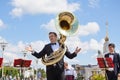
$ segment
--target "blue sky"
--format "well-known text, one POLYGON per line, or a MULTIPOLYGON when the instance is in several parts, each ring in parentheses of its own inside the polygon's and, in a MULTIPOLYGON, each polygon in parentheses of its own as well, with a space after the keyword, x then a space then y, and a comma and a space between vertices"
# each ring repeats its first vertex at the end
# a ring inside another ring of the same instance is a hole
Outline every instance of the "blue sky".
MULTIPOLYGON (((97 51, 98 49, 102 51, 103 47, 104 40, 106 33, 106 26, 105 24, 107 20, 108 22, 108 32, 110 40, 110 42, 112 42, 116 44, 116 51, 120 52, 120 44, 119 29, 120 23, 119 25, 120 13, 119 5, 120 1, 118 0, 68 0, 0 0, 0 37, 1 41, 3 39, 8 42, 8 46, 6 48, 4 56, 5 58, 5 62, 13 62, 14 57, 15 58, 23 58, 22 50, 23 51, 25 46, 29 44, 31 44, 36 51, 40 51, 44 46, 45 44, 49 43, 48 34, 50 31, 54 31, 58 33, 58 32, 55 27, 55 21, 56 17, 60 12, 64 11, 68 11, 73 12, 73 13, 77 18, 79 22, 79 28, 78 32, 75 36, 67 37, 66 44, 71 52, 73 52, 76 47, 77 46, 82 48, 82 50, 75 59, 72 60, 65 58, 65 61, 67 61, 71 64, 78 64, 82 65, 91 64, 97 64, 96 59, 97 51)), ((29 54, 27 54, 26 59, 32 59, 33 61, 32 66, 34 67, 35 62, 36 58, 29 54)), ((44 67, 41 62, 40 60, 39 63, 40 67, 44 67)))

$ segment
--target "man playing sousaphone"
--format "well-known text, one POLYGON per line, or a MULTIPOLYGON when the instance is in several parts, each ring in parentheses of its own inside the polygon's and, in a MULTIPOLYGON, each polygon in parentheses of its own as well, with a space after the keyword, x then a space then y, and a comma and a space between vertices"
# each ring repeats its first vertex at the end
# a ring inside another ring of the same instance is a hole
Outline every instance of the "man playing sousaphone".
POLYGON ((65 35, 67 31, 68 31, 67 36, 70 31, 71 34, 70 30, 64 30, 62 33, 62 29, 64 28, 65 29, 68 29, 64 27, 70 27, 70 29, 72 29, 71 26, 72 27, 66 19, 69 17, 71 17, 69 16, 73 14, 70 13, 68 12, 64 12, 59 15, 60 16, 62 15, 65 19, 63 20, 59 20, 61 21, 60 24, 61 25, 60 28, 62 28, 60 31, 61 35, 61 37, 58 41, 57 34, 54 32, 49 32, 49 37, 50 43, 46 44, 43 49, 39 52, 37 54, 36 50, 35 52, 31 46, 26 47, 26 50, 31 52, 33 56, 37 57, 38 58, 42 58, 42 61, 44 65, 45 63, 46 67, 47 80, 64 80, 64 55, 71 59, 77 56, 77 55, 80 51, 82 49, 77 47, 73 53, 70 53, 68 49, 65 45, 64 42, 66 38, 66 35, 65 35), (45 58, 45 55, 47 55, 47 58, 45 58), (68 13, 69 15, 67 15, 68 13), (63 32, 63 36, 62 34, 63 32))

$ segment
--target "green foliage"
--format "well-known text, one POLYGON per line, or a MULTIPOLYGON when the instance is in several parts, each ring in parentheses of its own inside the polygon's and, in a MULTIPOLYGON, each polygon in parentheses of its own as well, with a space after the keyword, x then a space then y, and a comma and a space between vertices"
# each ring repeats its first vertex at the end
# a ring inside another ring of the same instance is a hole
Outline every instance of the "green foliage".
MULTIPOLYGON (((4 67, 3 71, 4 70, 3 74, 7 76, 11 76, 10 75, 14 77, 14 76, 18 76, 18 70, 13 67, 4 67)), ((1 69, 0 72, 0 78, 2 75, 2 71, 1 69)))
POLYGON ((18 70, 12 67, 4 67, 4 74, 9 76, 10 75, 14 76, 13 77, 18 75, 18 70))
POLYGON ((84 79, 83 74, 82 76, 79 72, 77 75, 77 80, 83 80, 84 79))
POLYGON ((105 80, 105 76, 104 76, 101 74, 95 74, 91 76, 91 80, 105 80))
MULTIPOLYGON (((19 77, 23 78, 23 75, 20 75, 20 74, 19 70, 13 67, 4 67, 4 75, 6 76, 10 76, 11 74, 12 77, 17 76, 15 77, 21 76, 19 77)), ((41 73, 42 78, 45 78, 46 77, 46 73, 44 69, 39 68, 38 71, 42 72, 41 73)), ((2 70, 0 68, 0 77, 2 77, 2 70)), ((36 70, 34 73, 36 74, 36 70)), ((31 69, 31 68, 30 67, 30 69, 31 69)))
POLYGON ((0 68, 0 79, 2 76, 2 70, 0 68))
POLYGON ((46 77, 46 73, 44 69, 39 68, 38 71, 42 72, 41 73, 42 78, 45 78, 46 77))

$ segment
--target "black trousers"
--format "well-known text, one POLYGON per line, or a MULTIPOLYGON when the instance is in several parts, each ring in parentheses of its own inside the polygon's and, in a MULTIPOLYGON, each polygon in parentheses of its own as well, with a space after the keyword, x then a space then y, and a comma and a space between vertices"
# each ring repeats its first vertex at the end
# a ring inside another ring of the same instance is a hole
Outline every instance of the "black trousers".
POLYGON ((54 67, 48 70, 47 71, 47 80, 65 80, 64 71, 65 70, 62 71, 58 69, 57 69, 54 67))
POLYGON ((108 80, 118 80, 117 78, 117 74, 116 76, 114 71, 110 71, 106 70, 106 72, 108 80))

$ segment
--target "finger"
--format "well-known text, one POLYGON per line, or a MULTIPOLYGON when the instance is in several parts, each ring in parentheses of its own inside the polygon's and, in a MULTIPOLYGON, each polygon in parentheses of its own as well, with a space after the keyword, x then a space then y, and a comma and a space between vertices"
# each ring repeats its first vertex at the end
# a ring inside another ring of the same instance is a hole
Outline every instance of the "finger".
POLYGON ((81 48, 79 48, 79 51, 81 51, 81 48))
POLYGON ((78 47, 78 45, 76 48, 77 51, 78 47))
POLYGON ((81 48, 78 49, 81 50, 81 48))
POLYGON ((76 51, 78 52, 82 49, 80 48, 76 51))

